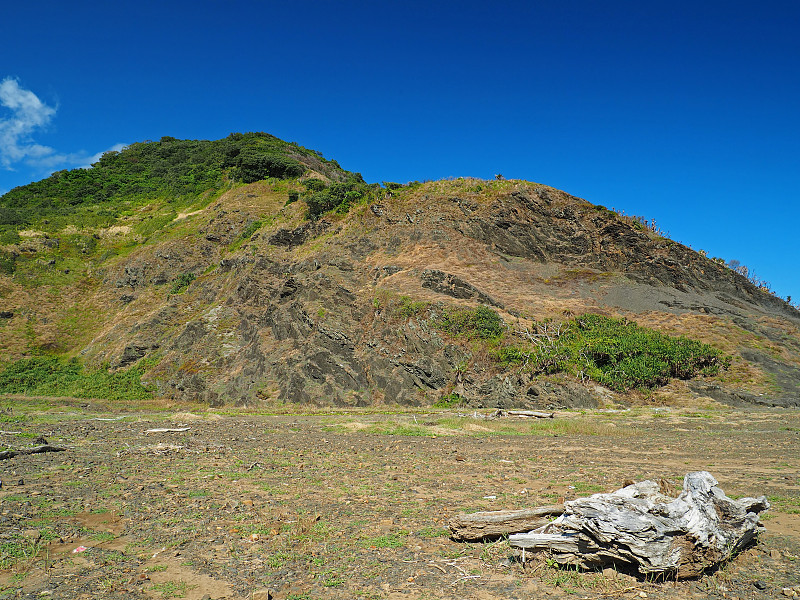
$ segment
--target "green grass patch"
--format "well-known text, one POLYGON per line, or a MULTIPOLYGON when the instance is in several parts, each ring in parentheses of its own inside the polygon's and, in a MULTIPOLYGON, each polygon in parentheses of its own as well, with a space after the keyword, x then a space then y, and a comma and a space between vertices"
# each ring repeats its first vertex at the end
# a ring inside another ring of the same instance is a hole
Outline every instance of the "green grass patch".
POLYGON ((81 398, 102 398, 110 400, 142 400, 152 398, 152 393, 141 384, 143 370, 140 366, 114 372, 105 369, 87 370, 77 360, 65 361, 55 357, 40 356, 7 363, 0 372, 0 393, 29 395, 30 396, 65 396, 81 398))
POLYGON ((197 587, 196 585, 190 586, 183 580, 177 581, 169 581, 158 584, 154 584, 151 586, 151 590, 160 594, 162 599, 179 598, 185 597, 188 591, 197 587))
POLYGON ((23 562, 34 559, 42 548, 41 541, 30 538, 25 538, 20 536, 8 541, 0 543, 0 570, 8 570, 23 562))
POLYGON ((428 526, 417 532, 417 536, 422 538, 429 539, 441 537, 449 537, 450 533, 449 529, 438 527, 428 526))
POLYGON ((363 546, 371 548, 398 548, 404 546, 404 540, 399 534, 393 533, 374 537, 367 538, 362 541, 363 546))

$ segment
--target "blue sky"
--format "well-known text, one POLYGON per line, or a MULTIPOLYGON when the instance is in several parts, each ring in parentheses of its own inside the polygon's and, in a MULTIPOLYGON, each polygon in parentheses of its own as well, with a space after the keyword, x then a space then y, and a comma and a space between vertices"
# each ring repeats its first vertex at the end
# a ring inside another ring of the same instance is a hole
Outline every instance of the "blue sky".
POLYGON ((596 203, 654 220, 669 236, 698 250, 748 265, 780 295, 800 300, 800 271, 797 267, 800 179, 800 5, 799 1, 660 1, 434 2, 327 1, 285 2, 224 0, 108 2, 16 0, 3 5, 0 49, 0 193, 45 176, 52 170, 88 165, 97 154, 124 144, 167 136, 214 140, 235 131, 265 131, 321 152, 371 181, 408 181, 460 176, 521 178, 553 186, 596 203))

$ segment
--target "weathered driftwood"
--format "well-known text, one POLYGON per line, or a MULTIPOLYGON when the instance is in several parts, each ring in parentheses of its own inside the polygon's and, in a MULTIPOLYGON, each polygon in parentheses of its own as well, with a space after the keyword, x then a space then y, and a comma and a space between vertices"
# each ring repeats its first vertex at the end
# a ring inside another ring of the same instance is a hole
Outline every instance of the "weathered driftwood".
POLYGON ((457 416, 479 419, 493 420, 499 418, 511 417, 526 418, 554 418, 556 413, 549 412, 526 410, 512 410, 498 409, 488 413, 480 413, 475 410, 472 414, 466 413, 457 413, 457 416))
POLYGON ((468 514, 458 514, 450 520, 449 525, 453 539, 461 541, 471 541, 495 538, 510 534, 528 531, 544 526, 553 518, 562 514, 564 510, 564 505, 554 505, 520 510, 507 510, 480 512, 468 514))
POLYGON ((58 452, 65 451, 65 448, 48 445, 41 445, 41 446, 30 448, 25 448, 17 450, 8 450, 0 452, 0 460, 9 459, 19 455, 26 455, 50 452, 58 452))
POLYGON ((657 576, 694 577, 727 559, 754 539, 760 526, 758 514, 770 507, 765 497, 733 500, 725 495, 711 474, 701 471, 686 474, 682 493, 675 500, 661 495, 657 481, 646 481, 631 485, 609 494, 596 494, 590 497, 566 502, 564 514, 551 523, 527 534, 511 535, 508 540, 513 547, 537 551, 548 551, 558 563, 594 567, 610 565, 630 565, 644 575, 657 576))
POLYGON ((554 418, 555 413, 549 412, 526 410, 509 410, 499 409, 494 412, 492 416, 497 417, 503 417, 507 416, 523 418, 554 418))
POLYGON ((146 430, 144 434, 159 433, 184 432, 190 430, 190 427, 182 427, 178 428, 155 428, 146 430))

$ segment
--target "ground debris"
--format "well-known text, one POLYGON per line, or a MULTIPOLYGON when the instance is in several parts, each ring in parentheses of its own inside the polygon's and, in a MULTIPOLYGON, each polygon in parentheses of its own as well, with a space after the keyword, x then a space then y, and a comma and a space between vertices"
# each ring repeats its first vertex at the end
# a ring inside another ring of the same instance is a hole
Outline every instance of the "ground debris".
POLYGON ((15 450, 7 450, 0 452, 0 460, 9 459, 19 455, 28 455, 49 452, 61 452, 66 451, 66 448, 45 444, 31 448, 26 448, 15 450))
POLYGON ((510 535, 509 542, 512 547, 530 551, 547 551, 559 563, 591 568, 625 565, 646 576, 675 577, 679 579, 695 577, 725 561, 754 540, 760 527, 758 515, 770 507, 766 497, 731 500, 717 485, 717 481, 709 472, 699 471, 685 475, 683 490, 676 499, 665 497, 657 481, 645 481, 627 486, 610 494, 601 494, 566 502, 564 513, 554 521, 529 533, 510 535))

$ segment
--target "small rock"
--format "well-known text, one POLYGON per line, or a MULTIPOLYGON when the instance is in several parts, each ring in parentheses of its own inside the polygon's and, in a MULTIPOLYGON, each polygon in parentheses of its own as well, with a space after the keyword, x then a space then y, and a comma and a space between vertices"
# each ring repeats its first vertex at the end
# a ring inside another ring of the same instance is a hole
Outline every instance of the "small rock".
POLYGON ((22 486, 24 486, 25 485, 24 480, 25 479, 19 479, 17 485, 22 486))
POLYGON ((778 560, 782 558, 782 554, 779 550, 773 549, 769 552, 770 559, 771 558, 775 560, 778 560))
POLYGON ((758 580, 753 583, 754 587, 755 587, 760 590, 764 590, 767 588, 767 584, 763 581, 762 580, 758 580))
POLYGON ((782 593, 784 596, 791 597, 796 597, 797 593, 791 588, 782 588, 782 593))
POLYGON ((253 592, 252 596, 252 600, 273 600, 274 594, 272 590, 268 589, 265 589, 253 592))
POLYGON ((648 597, 646 593, 644 591, 640 591, 638 595, 638 597, 642 598, 646 598, 648 597))

